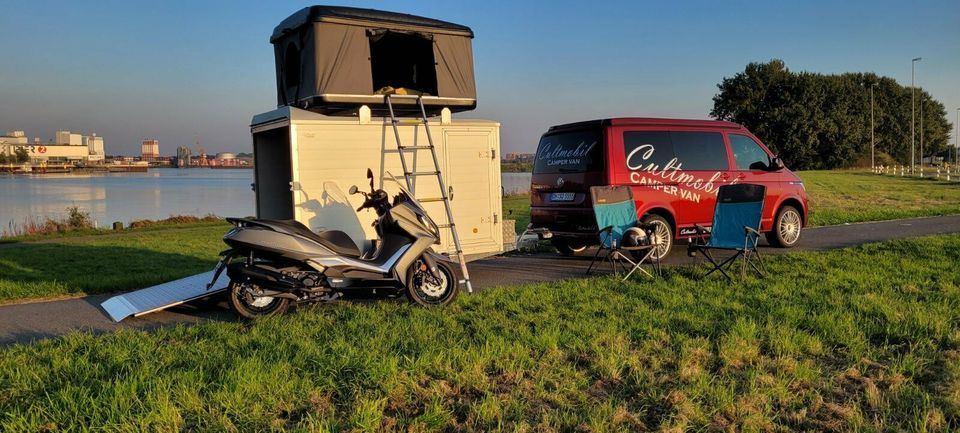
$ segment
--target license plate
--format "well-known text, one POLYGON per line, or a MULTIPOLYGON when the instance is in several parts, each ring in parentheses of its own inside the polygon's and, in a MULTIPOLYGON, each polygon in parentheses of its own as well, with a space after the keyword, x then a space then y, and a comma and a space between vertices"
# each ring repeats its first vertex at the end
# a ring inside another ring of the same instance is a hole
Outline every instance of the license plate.
POLYGON ((570 192, 558 192, 556 193, 551 193, 550 200, 554 202, 573 201, 576 193, 570 192))

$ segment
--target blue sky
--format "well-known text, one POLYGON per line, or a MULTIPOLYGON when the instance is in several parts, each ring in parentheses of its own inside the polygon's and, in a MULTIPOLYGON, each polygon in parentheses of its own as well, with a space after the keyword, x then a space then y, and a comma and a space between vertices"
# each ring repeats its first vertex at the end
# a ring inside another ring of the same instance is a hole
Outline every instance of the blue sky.
MULTIPOLYGON (((741 70, 748 62, 782 58, 791 69, 824 72, 872 71, 909 85, 911 57, 924 57, 917 69, 917 82, 948 106, 952 123, 960 106, 960 1, 754 2, 741 1, 645 2, 372 1, 342 1, 338 4, 412 13, 469 25, 477 33, 474 43, 479 109, 458 116, 501 120, 503 151, 533 151, 539 136, 551 124, 609 116, 655 116, 707 118, 718 81, 741 70)), ((172 154, 176 146, 199 140, 208 151, 248 151, 250 147, 248 124, 253 114, 276 108, 272 45, 267 41, 274 26, 289 14, 311 3, 287 1, 22 1, 0 0, 0 130, 25 129, 28 135, 50 140, 58 128, 104 135, 108 153, 138 153, 141 138, 160 138, 162 153, 172 154)))

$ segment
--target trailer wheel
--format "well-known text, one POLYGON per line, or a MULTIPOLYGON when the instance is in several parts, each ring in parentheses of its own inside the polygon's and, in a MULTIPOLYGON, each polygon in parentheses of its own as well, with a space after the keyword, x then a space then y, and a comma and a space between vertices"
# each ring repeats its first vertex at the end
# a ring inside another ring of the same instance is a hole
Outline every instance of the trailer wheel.
POLYGON ((423 261, 418 259, 409 269, 407 281, 407 296, 411 302, 424 306, 435 306, 448 304, 454 300, 459 292, 457 279, 453 270, 445 262, 437 262, 439 277, 435 277, 428 271, 423 261))
POLYGON ((255 295, 260 289, 257 285, 250 283, 231 282, 229 294, 229 302, 232 309, 240 316, 246 319, 253 319, 270 316, 283 314, 290 307, 290 300, 286 298, 270 297, 256 297, 255 295))

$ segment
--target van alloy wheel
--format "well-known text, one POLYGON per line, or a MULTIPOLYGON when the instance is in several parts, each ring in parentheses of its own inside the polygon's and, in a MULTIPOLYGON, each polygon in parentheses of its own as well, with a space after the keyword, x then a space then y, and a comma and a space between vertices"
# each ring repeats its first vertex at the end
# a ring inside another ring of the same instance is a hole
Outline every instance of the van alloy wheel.
POLYGON ((657 245, 651 258, 657 260, 661 260, 669 254, 672 248, 673 240, 673 231, 672 227, 668 221, 659 215, 649 215, 643 218, 642 222, 646 224, 654 224, 654 229, 650 240, 657 245))
POLYGON ((795 246, 799 241, 801 234, 803 222, 798 210, 792 206, 787 205, 782 207, 778 212, 775 218, 773 230, 767 233, 766 236, 769 243, 775 246, 787 248, 795 246))

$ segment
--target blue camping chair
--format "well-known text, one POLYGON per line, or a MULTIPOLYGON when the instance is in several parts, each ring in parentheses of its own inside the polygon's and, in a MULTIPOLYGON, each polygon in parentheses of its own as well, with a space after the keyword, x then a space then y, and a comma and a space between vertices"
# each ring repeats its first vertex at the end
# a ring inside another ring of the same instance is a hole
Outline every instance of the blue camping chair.
POLYGON ((719 189, 712 225, 709 229, 696 225, 697 236, 690 241, 687 254, 694 256, 700 251, 709 261, 714 266, 704 277, 718 270, 732 282, 732 279, 725 269, 729 269, 737 258, 742 256, 741 277, 744 277, 748 266, 755 270, 760 276, 764 276, 762 258, 757 247, 761 231, 761 220, 765 195, 765 186, 752 184, 723 185, 719 189), (711 250, 735 251, 733 255, 719 262, 712 255, 711 250))
MULTIPOLYGON (((641 267, 642 263, 653 257, 656 245, 652 241, 656 238, 651 234, 655 226, 638 223, 637 212, 631 188, 626 186, 595 186, 590 188, 592 203, 597 225, 601 229, 596 233, 600 241, 600 245, 586 273, 588 276, 598 261, 610 262, 613 272, 618 273, 618 265, 626 271, 626 262, 632 266, 623 279, 624 281, 637 270, 653 277, 651 273, 641 267), (605 255, 600 257, 605 250, 605 255)), ((660 275, 660 265, 658 260, 650 260, 654 271, 660 275)))

